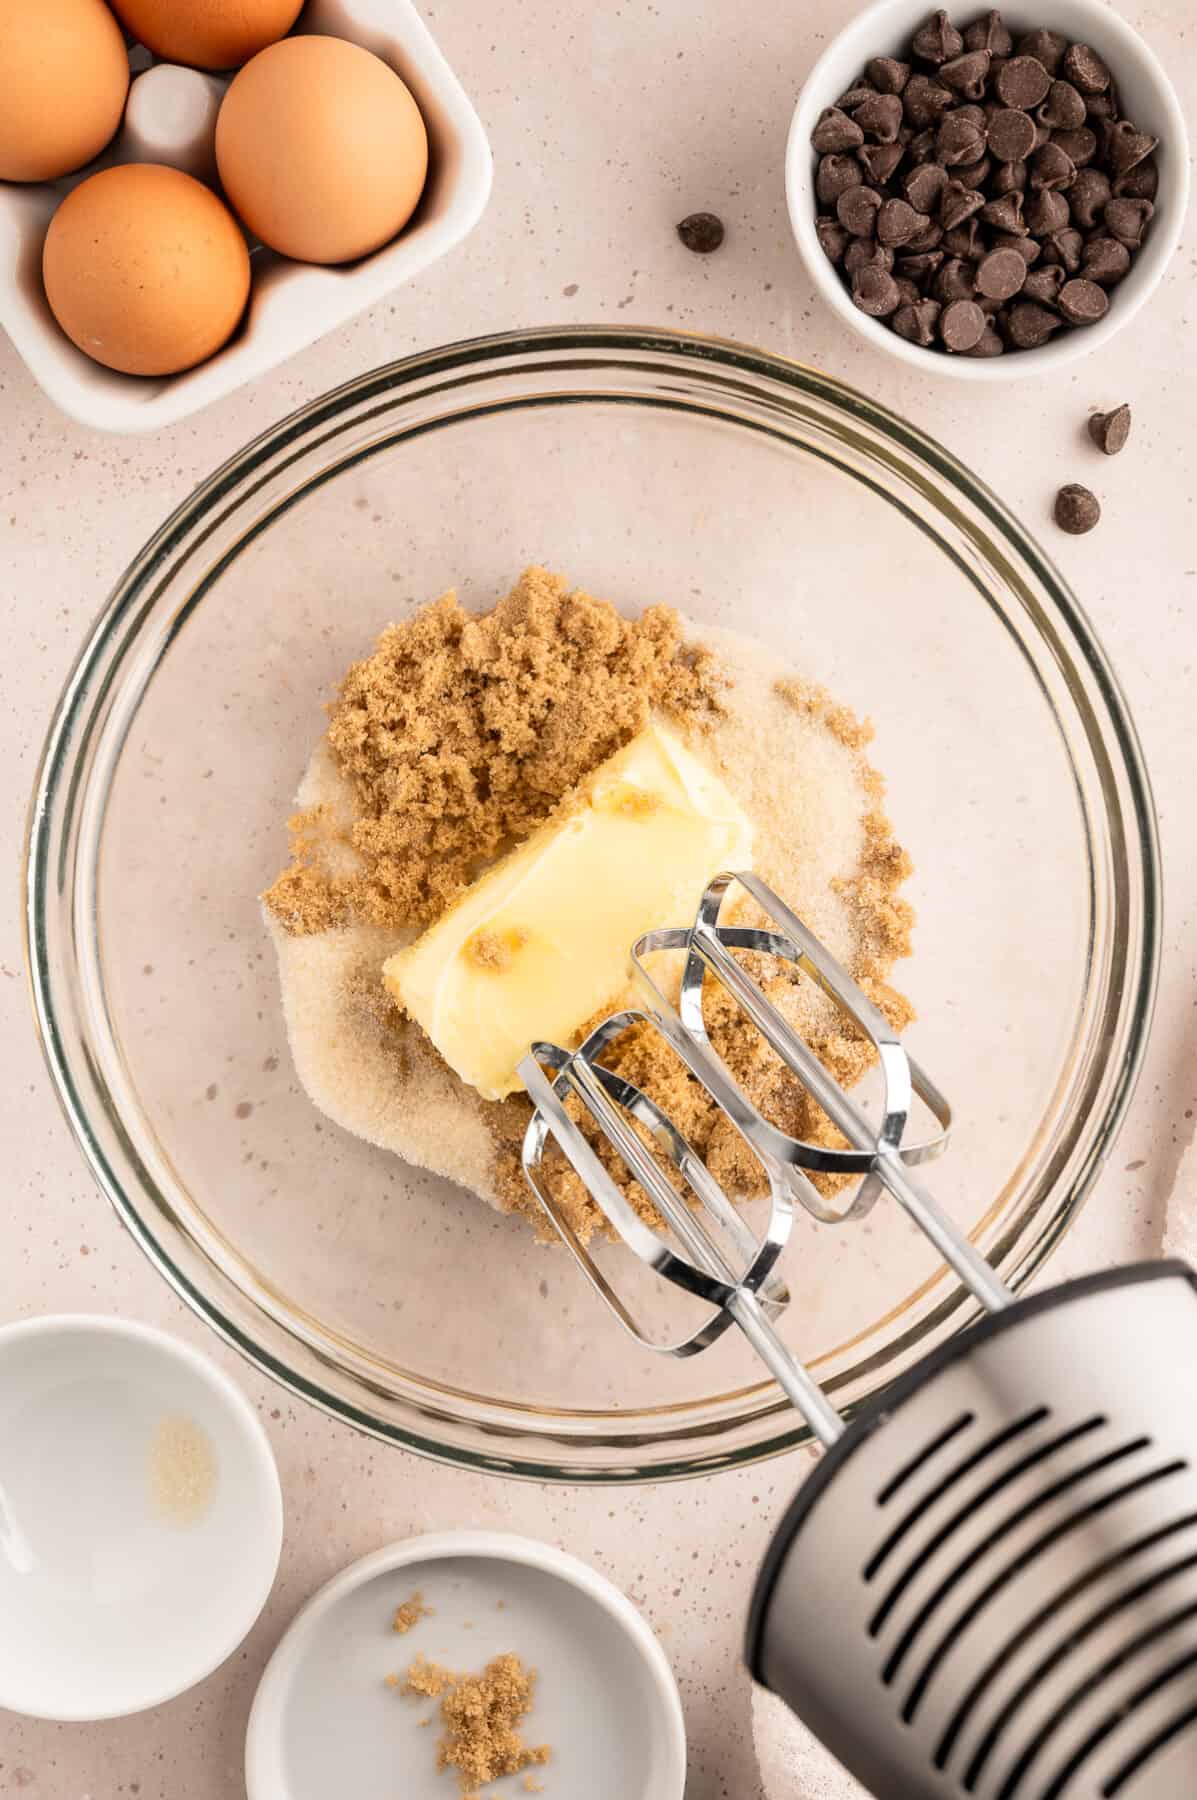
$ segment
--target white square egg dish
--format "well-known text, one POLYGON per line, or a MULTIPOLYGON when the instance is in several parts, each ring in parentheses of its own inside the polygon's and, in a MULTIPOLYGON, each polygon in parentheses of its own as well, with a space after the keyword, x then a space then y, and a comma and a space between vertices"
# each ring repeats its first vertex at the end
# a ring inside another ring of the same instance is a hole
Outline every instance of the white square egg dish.
MULTIPOLYGON (((63 411, 84 424, 113 431, 147 431, 180 420, 283 361, 413 277, 458 244, 478 222, 490 195, 492 159, 483 124, 410 0, 308 0, 295 31, 345 38, 374 53, 391 66, 410 89, 422 113, 429 139, 429 176, 416 212, 394 240, 353 264, 320 265, 290 261, 250 239, 252 286, 243 319, 225 346, 206 361, 174 376, 126 376, 89 359, 62 331, 47 304, 42 277, 42 248, 49 220, 66 194, 87 177, 114 164, 145 160, 176 161, 163 150, 154 156, 126 122, 101 157, 57 182, 26 184, 0 181, 0 321, 41 387, 63 411)), ((134 79, 156 60, 136 46, 129 55, 134 79)), ((216 103, 232 73, 206 77, 216 103)))

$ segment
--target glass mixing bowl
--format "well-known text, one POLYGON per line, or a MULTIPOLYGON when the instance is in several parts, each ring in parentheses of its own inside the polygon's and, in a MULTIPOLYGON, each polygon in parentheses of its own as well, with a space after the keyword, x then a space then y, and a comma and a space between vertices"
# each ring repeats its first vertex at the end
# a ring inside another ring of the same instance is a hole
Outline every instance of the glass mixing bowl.
MULTIPOLYGON (((284 819, 337 678, 389 621, 452 585, 475 607, 494 601, 527 561, 543 561, 628 610, 668 600, 699 624, 738 626, 873 719, 893 819, 916 864, 917 951, 899 978, 920 1009, 912 1046, 956 1104, 955 1144, 930 1183, 1015 1287, 1027 1281, 1075 1216, 1125 1108, 1144 1046, 1158 954, 1158 869, 1150 795, 1134 733, 1112 675, 1074 598, 1018 523, 956 460, 897 417, 828 377, 756 351, 686 336, 598 329, 491 338, 416 357, 363 377, 285 420, 220 469, 163 525, 120 582, 83 650, 52 725, 34 797, 27 866, 29 952, 37 1013, 52 1074, 87 1159, 138 1241, 181 1294, 227 1339, 296 1393, 381 1436, 446 1460, 545 1479, 628 1480, 705 1472, 786 1449, 806 1434, 743 1345, 728 1340, 687 1363, 657 1357, 627 1340, 563 1250, 537 1248, 526 1225, 346 1135, 318 1115, 294 1080, 258 895, 285 859, 284 819)), ((785 1264, 794 1294, 784 1330, 844 1406, 852 1406, 974 1313, 973 1304, 889 1202, 863 1224, 835 1229, 799 1215, 785 1264)))

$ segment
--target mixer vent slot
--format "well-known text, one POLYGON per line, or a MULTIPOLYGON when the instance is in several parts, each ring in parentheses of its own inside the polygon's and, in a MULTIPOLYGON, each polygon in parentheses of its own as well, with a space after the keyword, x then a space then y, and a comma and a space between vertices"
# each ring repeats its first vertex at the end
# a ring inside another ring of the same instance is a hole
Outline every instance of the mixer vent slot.
POLYGON ((1165 1727, 1159 1731, 1134 1753, 1102 1787, 1103 1800, 1112 1800, 1145 1766, 1151 1759, 1183 1733, 1197 1723, 1197 1703, 1188 1707, 1165 1727))
POLYGON ((902 1486, 930 1461, 939 1451, 975 1422, 975 1414, 969 1411, 960 1415, 955 1421, 942 1431, 894 1474, 877 1495, 876 1502, 879 1507, 885 1507, 900 1490, 902 1486))
POLYGON ((889 1556, 907 1534, 954 1486, 1007 1444, 1048 1417, 1048 1409, 1041 1406, 988 1438, 950 1469, 933 1489, 919 1498, 884 1540, 864 1567, 863 1578, 870 1583, 880 1571, 889 1556))
MULTIPOLYGON (((1076 1577, 1025 1620, 1000 1645, 965 1694, 949 1722, 934 1755, 935 1768, 945 1770, 961 1734, 980 1702, 1014 1657, 1055 1618, 1083 1594, 1142 1555, 1197 1524, 1197 1513, 1188 1513, 1122 1547, 1076 1577)), ((998 1742, 1042 1682, 1114 1618, 1179 1577, 1197 1571, 1197 1550, 1152 1571, 1110 1598, 1080 1622, 1070 1625, 1012 1692, 989 1723, 965 1771, 962 1786, 972 1794, 998 1742)))
MULTIPOLYGON (((1059 1800, 1066 1787, 1101 1744, 1141 1706, 1169 1687, 1172 1683, 1197 1670, 1197 1649, 1190 1649, 1177 1657, 1142 1684, 1127 1698, 1112 1709, 1071 1756, 1042 1791, 1041 1800, 1059 1800)), ((1015 1790, 1009 1779, 999 1792, 999 1800, 1009 1800, 1015 1790)))

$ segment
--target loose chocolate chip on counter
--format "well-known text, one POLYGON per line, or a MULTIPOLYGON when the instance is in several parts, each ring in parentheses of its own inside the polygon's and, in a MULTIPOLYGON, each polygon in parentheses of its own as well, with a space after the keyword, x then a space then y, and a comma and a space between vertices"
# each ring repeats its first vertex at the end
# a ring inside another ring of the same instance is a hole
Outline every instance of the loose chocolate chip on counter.
POLYGON ((1113 286, 1127 274, 1131 265, 1131 252, 1123 242, 1108 236, 1095 236, 1085 244, 1080 271, 1085 278, 1106 287, 1113 286))
POLYGON ((856 108, 852 115, 854 121, 866 134, 882 144, 890 144, 897 141, 904 117, 902 100, 897 94, 872 94, 856 108))
POLYGON ((825 255, 834 263, 840 263, 850 241, 849 235, 837 220, 827 215, 820 215, 816 221, 816 235, 825 255))
POLYGON ((1153 215, 1154 207, 1150 200, 1117 197, 1109 199, 1104 208, 1103 219, 1108 232, 1129 249, 1137 249, 1141 246, 1144 229, 1153 215))
POLYGON ((855 153, 870 184, 881 187, 888 181, 902 161, 905 153, 904 148, 900 143, 864 145, 855 153))
POLYGON ((1026 225, 1035 236, 1043 237, 1068 225, 1071 217, 1070 201, 1062 192, 1044 189, 1040 189, 1032 193, 1025 210, 1026 225))
POLYGON ((998 98, 1008 107, 1028 111, 1039 105, 1045 98, 1051 86, 1051 77, 1044 65, 1033 56, 1021 54, 1014 57, 999 70, 995 85, 998 98))
POLYGON ((1081 326, 1095 323, 1105 315, 1109 306, 1109 297, 1104 288, 1085 278, 1079 277, 1066 282, 1060 290, 1057 303, 1059 311, 1070 324, 1081 326))
POLYGON ((1049 141, 1036 150, 1030 160, 1030 183, 1032 188, 1059 190, 1068 188, 1075 178, 1077 171, 1071 160, 1058 144, 1049 141))
POLYGON ((837 107, 829 107, 822 112, 812 133, 811 142, 814 149, 822 154, 853 150, 864 143, 864 131, 861 125, 837 107))
POLYGON ((1046 306, 1054 307, 1066 279, 1066 271, 1057 264, 1028 271, 1022 291, 1024 299, 1046 306))
POLYGON ((1027 265, 1017 252, 1007 249, 991 250, 977 265, 975 283, 977 292, 986 298, 1001 301, 1009 300, 1023 288, 1028 276, 1027 265))
POLYGON ((901 98, 905 119, 916 131, 937 125, 940 117, 953 106, 953 96, 950 91, 924 73, 918 72, 912 74, 903 91, 901 98))
POLYGON ((1072 535, 1081 535, 1091 530, 1098 523, 1101 513, 1100 505, 1096 497, 1090 490, 1079 484, 1065 484, 1057 493, 1054 505, 1054 519, 1060 529, 1072 535))
POLYGON ((687 216, 677 226, 677 233, 685 247, 696 254, 708 255, 719 249, 725 239, 725 228, 721 218, 710 212, 697 212, 687 216))
POLYGON ((1023 236, 1028 231, 1022 215, 1023 195, 1019 192, 1013 192, 988 202, 981 210, 980 217, 984 223, 1002 232, 1023 236))
POLYGON ((915 33, 912 42, 913 54, 923 60, 939 66, 960 55, 964 47, 962 35, 951 25, 946 11, 940 10, 932 14, 915 33))
POLYGON ((989 119, 988 132, 988 144, 994 155, 1004 162, 1022 161, 1029 156, 1035 145, 1036 134, 1034 123, 1027 112, 1011 107, 1003 107, 995 111, 989 119))
POLYGON ((968 119, 962 119, 958 111, 947 115, 939 125, 936 138, 936 154, 940 163, 947 167, 976 162, 985 152, 986 138, 984 130, 968 119))
POLYGON ((1011 307, 1007 316, 1006 326, 1011 344, 1018 349, 1030 349, 1039 347, 1047 342, 1055 331, 1060 328, 1061 321, 1054 313, 1035 303, 1027 301, 1019 301, 1011 307))
POLYGON ((882 203, 881 194, 876 190, 864 184, 848 188, 840 194, 836 202, 836 212, 839 222, 853 236, 867 237, 872 235, 875 229, 876 217, 882 203))
POLYGON ((1087 126, 1082 126, 1075 129, 1059 130, 1053 132, 1050 141, 1066 154, 1078 170, 1082 169, 1092 162, 1097 152, 1097 139, 1095 133, 1087 126))
POLYGON ((942 342, 949 352, 960 353, 969 351, 979 343, 987 327, 986 315, 975 301, 968 299, 957 299, 946 305, 939 321, 939 331, 942 342))
POLYGON ((1107 132, 1106 153, 1107 164, 1114 178, 1121 177, 1154 152, 1158 145, 1158 139, 1146 133, 1141 132, 1128 120, 1117 120, 1110 125, 1107 132))
POLYGON ((1110 71, 1104 62, 1091 47, 1078 43, 1070 44, 1064 53, 1062 65, 1066 78, 1085 95, 1096 95, 1106 91, 1110 84, 1110 71))
POLYGON ((935 342, 937 324, 941 310, 940 304, 933 299, 922 299, 917 304, 903 306, 891 317, 892 329, 901 337, 924 348, 929 347, 935 342))
POLYGON ((928 221, 925 215, 919 213, 905 200, 895 198, 884 200, 877 214, 876 231, 878 242, 883 245, 896 246, 904 245, 922 229, 928 221))
POLYGON ((928 213, 936 206, 940 195, 949 178, 945 169, 937 163, 924 163, 906 173, 903 179, 903 191, 908 202, 917 212, 928 213))
POLYGON ((1117 178, 1112 186, 1115 196, 1154 200, 1158 189, 1158 167, 1153 157, 1148 157, 1117 178))
POLYGON ((1084 125, 1086 117, 1086 108, 1083 96, 1071 83, 1058 79, 1052 81, 1046 98, 1036 110, 1037 122, 1053 131, 1075 129, 1084 125))
POLYGON ((843 267, 846 274, 853 278, 860 270, 870 266, 892 271, 894 262, 894 252, 890 248, 880 245, 871 237, 851 237, 843 259, 843 267))
POLYGON ((1012 36, 1002 21, 1000 12, 992 9, 988 14, 969 25, 963 33, 964 47, 969 50, 987 50, 994 56, 1009 56, 1013 48, 1012 36))
POLYGON ((997 196, 1012 192, 1024 192, 1028 181, 1028 164, 1023 160, 1000 163, 991 181, 992 189, 997 196))
POLYGON ((1108 412, 1099 412, 1090 416, 1088 420, 1089 436, 1098 449, 1108 456, 1117 454, 1124 448, 1129 436, 1131 425, 1131 411, 1129 405, 1125 403, 1108 412))
POLYGON ((950 178, 941 192, 939 204, 939 222, 945 231, 960 224, 981 210, 985 203, 985 196, 978 191, 965 188, 959 181, 950 178))
POLYGON ((862 183, 864 178, 862 168, 854 157, 843 154, 829 154, 822 157, 816 171, 815 186, 817 199, 824 206, 833 206, 841 194, 851 187, 862 183))
POLYGON ((1030 57, 1040 62, 1050 75, 1054 76, 1060 68, 1068 46, 1068 40, 1063 34, 1045 29, 1038 29, 1024 34, 1014 47, 1018 57, 1030 57))
POLYGON ((939 71, 939 79, 943 85, 973 101, 981 100, 985 93, 990 60, 990 54, 984 50, 966 52, 943 64, 939 71))
POLYGON ((883 318, 893 313, 901 302, 900 290, 894 277, 885 269, 878 267, 864 267, 853 278, 852 296, 856 306, 870 317, 883 318))
POLYGON ((907 62, 888 57, 878 57, 870 60, 866 69, 867 74, 877 91, 887 94, 901 94, 910 76, 912 66, 907 62))

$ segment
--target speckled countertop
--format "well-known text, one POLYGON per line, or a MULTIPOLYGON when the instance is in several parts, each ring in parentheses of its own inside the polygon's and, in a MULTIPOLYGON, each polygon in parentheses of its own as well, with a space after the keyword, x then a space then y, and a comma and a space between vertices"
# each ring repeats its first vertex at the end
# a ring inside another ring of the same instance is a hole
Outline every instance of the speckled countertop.
MULTIPOLYGON (((1043 383, 973 392, 907 372, 848 337, 810 290, 787 232, 780 162, 793 96, 819 48, 854 8, 845 0, 804 7, 728 6, 721 0, 631 0, 599 10, 502 0, 492 7, 425 7, 425 15, 481 112, 496 152, 495 198, 474 237, 424 278, 253 386, 185 424, 149 438, 106 438, 71 425, 44 400, 5 340, 0 340, 0 598, 5 646, 0 713, 0 806, 11 877, 0 888, 0 1147, 5 1169, 0 1320, 50 1310, 111 1309, 173 1329, 231 1369, 262 1412, 282 1470, 288 1530, 280 1577, 268 1609, 239 1654, 197 1690, 153 1714, 99 1726, 50 1726, 0 1713, 0 1792, 34 1800, 231 1800, 243 1793, 242 1738, 255 1682, 283 1626, 313 1588, 355 1555, 416 1530, 470 1524, 532 1533, 593 1560, 645 1609, 676 1666, 693 1746, 689 1800, 760 1800, 739 1638, 749 1582, 767 1532, 802 1472, 793 1459, 698 1484, 617 1492, 534 1488, 434 1467, 369 1441, 293 1402, 221 1347, 176 1301, 98 1196, 60 1117, 35 1044, 24 983, 16 874, 26 802, 45 723, 79 641, 114 578, 171 506, 266 422, 363 369, 434 342, 523 325, 575 321, 672 325, 742 338, 821 365, 908 414, 972 465, 1045 539, 1094 620, 1130 697, 1155 783, 1165 847, 1166 917, 1163 982, 1152 1047, 1133 1109, 1102 1183, 1052 1272, 1061 1274, 1158 1248, 1163 1214, 1197 1110, 1197 825, 1192 806, 1193 667, 1197 597, 1193 421, 1197 414, 1193 242, 1183 247, 1146 315, 1104 353, 1043 383), (1127 399, 1135 409, 1134 449, 1108 470, 1080 460, 1086 412, 1127 399), (1063 540, 1049 523, 1050 497, 1062 480, 1092 478, 1105 492, 1105 520, 1089 538, 1063 540), (725 249, 702 260, 680 246, 673 223, 694 208, 713 208, 728 222, 725 249)), ((1181 93, 1197 93, 1197 34, 1187 0, 1122 7, 1163 56, 1181 93)))

